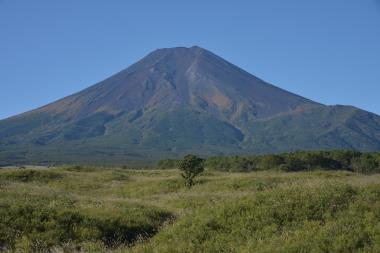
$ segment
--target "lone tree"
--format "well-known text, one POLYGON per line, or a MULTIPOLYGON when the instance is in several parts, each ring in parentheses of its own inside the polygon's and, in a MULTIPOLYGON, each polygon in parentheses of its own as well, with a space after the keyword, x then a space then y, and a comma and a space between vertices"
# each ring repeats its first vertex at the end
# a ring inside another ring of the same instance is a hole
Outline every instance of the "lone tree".
POLYGON ((194 185, 194 180, 193 182, 194 177, 203 172, 204 170, 204 160, 194 155, 189 154, 184 157, 179 163, 179 168, 182 172, 181 174, 185 181, 186 186, 190 188, 194 185))

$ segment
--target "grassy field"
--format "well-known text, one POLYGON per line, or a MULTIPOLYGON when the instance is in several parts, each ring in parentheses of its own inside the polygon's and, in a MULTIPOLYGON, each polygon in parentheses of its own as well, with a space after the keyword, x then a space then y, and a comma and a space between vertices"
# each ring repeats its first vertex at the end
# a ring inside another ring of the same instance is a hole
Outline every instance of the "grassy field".
POLYGON ((93 168, 68 167, 49 169, 0 169, 0 251, 21 252, 179 252, 319 252, 380 252, 380 174, 370 176, 346 172, 321 171, 289 173, 281 172, 264 172, 234 173, 206 171, 198 178, 194 187, 190 189, 186 188, 177 170, 130 170, 118 168, 97 169, 93 168))

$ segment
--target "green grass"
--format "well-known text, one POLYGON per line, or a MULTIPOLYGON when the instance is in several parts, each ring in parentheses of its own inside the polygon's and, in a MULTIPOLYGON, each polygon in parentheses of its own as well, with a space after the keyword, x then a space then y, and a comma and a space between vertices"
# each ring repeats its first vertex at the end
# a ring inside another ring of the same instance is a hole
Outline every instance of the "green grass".
POLYGON ((0 169, 0 246, 2 251, 35 252, 61 251, 69 252, 255 252, 380 252, 380 174, 365 175, 348 172, 320 171, 291 173, 267 171, 244 173, 233 173, 206 171, 197 179, 194 187, 190 189, 185 187, 177 170, 131 170, 116 168, 64 167, 53 169, 0 169))

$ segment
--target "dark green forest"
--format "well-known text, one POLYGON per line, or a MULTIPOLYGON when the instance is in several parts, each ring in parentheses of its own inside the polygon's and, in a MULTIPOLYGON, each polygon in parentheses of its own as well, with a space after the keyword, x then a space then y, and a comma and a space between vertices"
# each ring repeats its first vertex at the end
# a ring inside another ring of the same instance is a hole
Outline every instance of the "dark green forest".
MULTIPOLYGON (((287 153, 262 155, 242 156, 220 156, 210 157, 205 159, 205 167, 214 170, 230 172, 246 172, 255 171, 276 170, 288 172, 318 170, 342 170, 368 174, 380 172, 380 153, 365 153, 357 151, 345 150, 334 150, 332 151, 300 151, 287 153)), ((157 167, 161 169, 172 169, 177 167, 179 160, 171 159, 164 159, 157 162, 157 167)))

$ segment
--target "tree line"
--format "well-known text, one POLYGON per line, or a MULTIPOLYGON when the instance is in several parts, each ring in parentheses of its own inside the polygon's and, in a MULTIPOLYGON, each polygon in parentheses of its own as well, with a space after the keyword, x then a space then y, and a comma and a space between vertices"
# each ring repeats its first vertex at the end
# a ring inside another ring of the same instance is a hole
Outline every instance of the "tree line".
MULTIPOLYGON (((376 173, 380 173, 380 153, 372 153, 349 150, 332 150, 330 151, 301 151, 278 154, 257 155, 247 156, 221 156, 209 157, 204 160, 204 167, 208 169, 214 170, 234 172, 244 172, 270 170, 276 170, 292 172, 299 171, 324 170, 344 170, 367 174, 376 173)), ((171 169, 178 168, 181 160, 169 159, 159 160, 156 166, 160 169, 171 169)))

